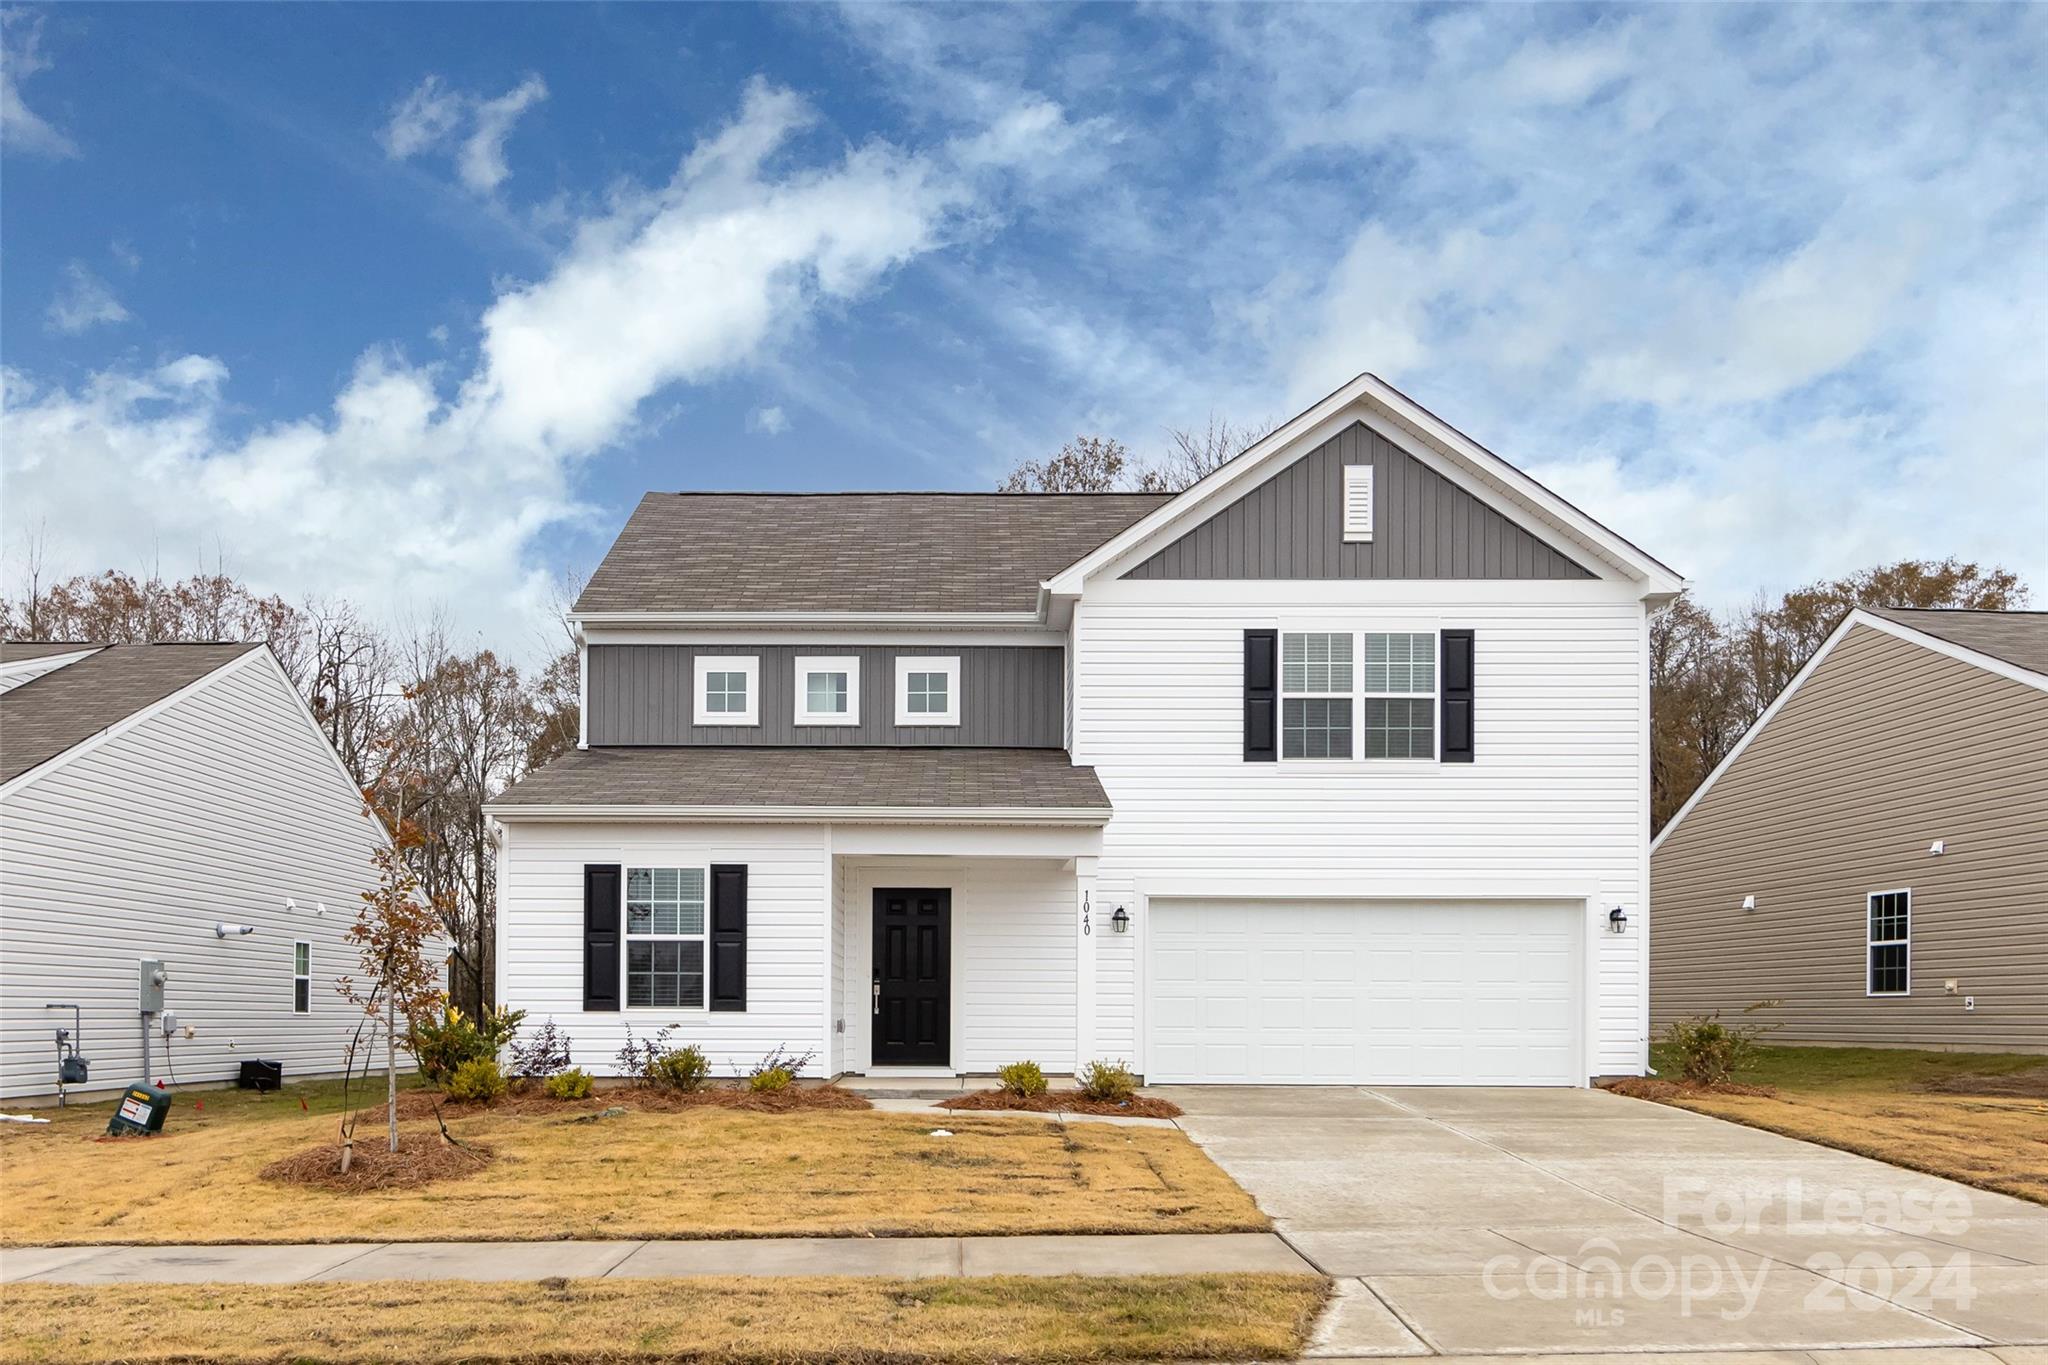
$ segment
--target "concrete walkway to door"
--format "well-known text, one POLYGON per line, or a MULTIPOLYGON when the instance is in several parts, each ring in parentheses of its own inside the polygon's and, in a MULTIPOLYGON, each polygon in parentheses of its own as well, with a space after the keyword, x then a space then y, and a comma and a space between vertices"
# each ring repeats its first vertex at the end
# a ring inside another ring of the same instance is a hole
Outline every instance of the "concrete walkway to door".
POLYGON ((1681 1110, 1591 1090, 1161 1087, 1187 1114, 1179 1124, 1257 1199, 1291 1247, 1339 1282, 1339 1296, 1310 1353, 1327 1356, 1998 1346, 2048 1343, 2048 1208, 1681 1110))

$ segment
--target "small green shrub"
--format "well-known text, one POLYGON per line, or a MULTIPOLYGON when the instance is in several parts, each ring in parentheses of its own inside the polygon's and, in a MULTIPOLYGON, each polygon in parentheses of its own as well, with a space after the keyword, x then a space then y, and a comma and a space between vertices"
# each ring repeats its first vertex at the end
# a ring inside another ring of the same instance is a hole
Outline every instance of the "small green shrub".
POLYGON ((507 1081, 496 1061, 489 1057, 476 1057, 462 1063, 448 1079, 444 1089, 451 1100, 489 1105, 502 1097, 507 1092, 507 1081))
POLYGON ((1137 1079, 1128 1066, 1120 1062, 1092 1061, 1082 1071, 1079 1078, 1082 1093, 1091 1100, 1119 1103, 1129 1100, 1135 1095, 1137 1079))
POLYGON ((1025 1060, 1002 1066, 999 1071, 1000 1089, 1005 1093, 1024 1098, 1030 1098, 1045 1094, 1048 1089, 1048 1083, 1040 1066, 1035 1061, 1025 1060))
POLYGON ((558 1100, 579 1100, 587 1098, 593 1093, 594 1081, 588 1073, 578 1067, 556 1073, 547 1077, 543 1086, 545 1094, 550 1098, 558 1100))
POLYGON ((419 1065, 419 1070, 429 1081, 444 1085, 464 1063, 481 1058, 496 1060, 500 1050, 513 1039, 526 1012, 499 1007, 474 1018, 451 1004, 440 1021, 425 1021, 414 1025, 409 1045, 419 1065))
MULTIPOLYGON (((1755 1065, 1761 1038, 1777 1025, 1726 1025, 1717 1013, 1677 1019, 1667 1027, 1665 1040, 1684 1081, 1701 1086, 1715 1086, 1728 1082, 1755 1065)), ((1745 1013, 1775 1005, 1776 1001, 1761 1001, 1746 1008, 1745 1013)))
POLYGON ((647 1066, 645 1079, 650 1084, 687 1093, 700 1090, 708 1078, 710 1069, 708 1059, 697 1045, 687 1045, 681 1048, 664 1051, 656 1055, 647 1066))
POLYGON ((749 1090, 755 1093, 772 1093, 787 1089, 795 1079, 794 1073, 785 1066, 773 1066, 750 1073, 747 1082, 749 1090))

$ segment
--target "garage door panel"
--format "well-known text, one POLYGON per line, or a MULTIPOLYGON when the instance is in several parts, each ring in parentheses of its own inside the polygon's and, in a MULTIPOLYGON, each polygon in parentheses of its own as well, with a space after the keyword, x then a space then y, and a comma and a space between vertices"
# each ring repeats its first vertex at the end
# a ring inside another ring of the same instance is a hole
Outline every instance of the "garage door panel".
POLYGON ((1151 905, 1147 987, 1148 1071, 1160 1082, 1380 1084, 1575 1084, 1583 1080, 1577 1054, 1579 907, 1567 903, 1160 902, 1151 905))

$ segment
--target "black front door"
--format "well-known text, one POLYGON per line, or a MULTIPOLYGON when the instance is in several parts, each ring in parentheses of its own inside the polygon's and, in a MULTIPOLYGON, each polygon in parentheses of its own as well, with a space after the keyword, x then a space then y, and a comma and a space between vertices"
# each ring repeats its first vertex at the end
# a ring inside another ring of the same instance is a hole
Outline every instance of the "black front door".
POLYGON ((877 1064, 949 1065, 950 965, 950 890, 942 889, 877 889, 874 893, 872 1063, 877 1064))

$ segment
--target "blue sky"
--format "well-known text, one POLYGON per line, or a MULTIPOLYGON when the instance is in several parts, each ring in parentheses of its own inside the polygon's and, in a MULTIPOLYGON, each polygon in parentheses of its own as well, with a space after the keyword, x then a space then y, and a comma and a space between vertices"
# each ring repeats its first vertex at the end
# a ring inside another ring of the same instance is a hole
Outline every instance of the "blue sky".
POLYGON ((521 653, 561 572, 589 568, 645 488, 979 488, 1082 431, 1159 453, 1172 426, 1282 419, 1358 370, 1374 370, 1693 577, 1714 603, 1899 556, 1962 554, 2019 568, 2048 596, 2048 84, 2043 6, 1280 7, 188 6, 9 7, 0 108, 0 362, 7 372, 0 497, 10 587, 35 551, 48 571, 225 565, 267 591, 350 596, 384 616, 438 609, 521 653))

